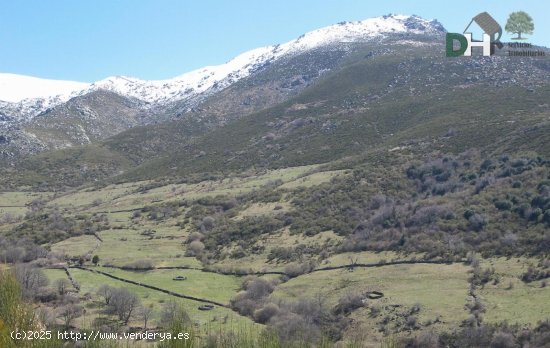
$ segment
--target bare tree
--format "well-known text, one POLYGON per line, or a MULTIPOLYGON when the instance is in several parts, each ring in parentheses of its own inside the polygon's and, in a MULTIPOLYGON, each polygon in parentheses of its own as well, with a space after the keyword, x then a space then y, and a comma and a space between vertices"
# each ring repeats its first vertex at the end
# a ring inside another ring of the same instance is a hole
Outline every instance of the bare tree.
POLYGON ((102 285, 101 285, 97 291, 97 295, 103 298, 103 302, 104 301, 106 305, 109 305, 112 297, 113 295, 113 291, 116 290, 112 287, 104 284, 102 285))
POLYGON ((70 287, 71 287, 71 284, 67 279, 63 278, 59 278, 61 279, 57 279, 54 283, 54 285, 60 295, 65 295, 70 287))
POLYGON ((26 297, 31 298, 35 295, 38 289, 48 285, 49 281, 48 279, 42 270, 36 267, 34 267, 28 264, 17 264, 15 267, 15 273, 16 277, 20 284, 26 297))
POLYGON ((83 308, 79 305, 71 303, 68 304, 60 308, 57 313, 57 317, 61 319, 63 322, 65 328, 69 328, 74 320, 75 319, 79 317, 83 314, 83 308))
POLYGON ((123 324, 128 324, 130 318, 134 315, 136 310, 140 305, 140 299, 136 295, 132 293, 127 289, 124 288, 114 289, 110 302, 110 306, 115 314, 125 323, 123 324))
POLYGON ((190 319, 187 313, 180 303, 173 301, 164 304, 161 314, 160 323, 163 327, 168 327, 174 323, 189 323, 190 319))
POLYGON ((153 313, 153 309, 152 305, 148 305, 150 306, 141 306, 138 310, 138 314, 141 318, 143 320, 144 326, 144 330, 147 330, 147 326, 148 322, 151 317, 153 313))

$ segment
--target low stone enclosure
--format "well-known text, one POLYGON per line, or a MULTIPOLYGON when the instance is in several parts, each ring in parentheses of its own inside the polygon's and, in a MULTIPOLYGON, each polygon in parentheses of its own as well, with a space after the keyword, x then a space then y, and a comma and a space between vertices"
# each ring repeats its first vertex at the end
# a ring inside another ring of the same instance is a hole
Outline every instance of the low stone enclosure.
POLYGON ((369 299, 379 299, 385 296, 384 295, 382 292, 376 291, 369 291, 365 293, 365 297, 369 299))

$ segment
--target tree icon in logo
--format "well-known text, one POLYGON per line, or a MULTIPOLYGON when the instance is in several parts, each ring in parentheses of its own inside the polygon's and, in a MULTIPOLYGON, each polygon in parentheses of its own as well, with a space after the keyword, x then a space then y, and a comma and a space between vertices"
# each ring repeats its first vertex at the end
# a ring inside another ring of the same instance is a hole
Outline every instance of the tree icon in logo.
POLYGON ((527 39, 522 37, 522 34, 532 34, 534 29, 534 25, 533 20, 530 15, 523 11, 520 11, 511 13, 506 24, 505 29, 508 33, 513 33, 519 35, 511 40, 525 40, 527 39))

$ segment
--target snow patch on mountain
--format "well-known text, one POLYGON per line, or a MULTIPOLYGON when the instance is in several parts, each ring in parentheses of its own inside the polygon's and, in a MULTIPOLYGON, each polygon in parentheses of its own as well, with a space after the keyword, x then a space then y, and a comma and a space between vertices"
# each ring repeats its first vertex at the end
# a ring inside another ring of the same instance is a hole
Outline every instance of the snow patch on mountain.
POLYGON ((23 117, 31 117, 49 108, 62 103, 74 96, 83 95, 101 89, 108 90, 127 97, 136 98, 154 106, 182 100, 196 103, 213 93, 222 89, 260 69, 267 64, 282 57, 325 46, 330 44, 380 40, 392 34, 436 34, 445 31, 438 21, 428 21, 417 16, 389 15, 355 22, 344 22, 309 32, 292 41, 283 44, 258 48, 244 53, 221 65, 204 67, 171 79, 147 81, 125 76, 110 77, 90 85, 71 81, 53 81, 8 74, 0 74, 0 109, 8 112, 16 112, 23 117), (12 103, 2 103, 1 99, 12 103))
POLYGON ((294 40, 283 44, 258 48, 244 53, 224 64, 215 66, 207 66, 168 80, 146 81, 124 76, 110 77, 91 85, 89 90, 106 89, 127 96, 137 98, 150 103, 163 103, 194 98, 212 89, 220 90, 249 75, 266 64, 283 56, 294 54, 335 43, 365 41, 384 38, 388 34, 406 33, 419 34, 431 34, 444 31, 443 27, 436 21, 428 21, 417 16, 390 15, 354 22, 345 22, 309 32, 294 40))
POLYGON ((15 103, 28 99, 63 99, 63 97, 69 96, 74 92, 80 91, 89 86, 89 84, 80 82, 57 80, 52 80, 7 73, 0 73, 0 101, 15 103))

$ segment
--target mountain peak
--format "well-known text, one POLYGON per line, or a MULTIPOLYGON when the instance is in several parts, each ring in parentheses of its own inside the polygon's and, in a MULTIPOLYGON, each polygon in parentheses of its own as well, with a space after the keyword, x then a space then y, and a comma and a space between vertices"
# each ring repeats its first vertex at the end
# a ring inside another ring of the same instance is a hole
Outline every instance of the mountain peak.
POLYGON ((391 34, 407 33, 414 34, 437 34, 445 31, 442 25, 436 20, 427 20, 415 15, 410 16, 404 15, 391 14, 383 16, 371 18, 360 21, 347 22, 343 22, 309 32, 301 36, 296 40, 289 42, 288 45, 293 43, 304 48, 311 48, 320 45, 336 42, 355 42, 375 38, 384 37, 391 34))
POLYGON ((127 97, 135 98, 153 105, 183 100, 188 101, 190 105, 198 103, 205 97, 228 86, 260 69, 268 63, 283 57, 329 45, 385 39, 395 34, 421 34, 436 35, 445 31, 442 25, 435 20, 430 21, 415 15, 410 16, 393 14, 371 18, 360 21, 342 22, 308 32, 294 40, 281 44, 254 49, 243 53, 224 64, 204 67, 167 80, 157 80, 147 81, 125 76, 112 76, 91 84, 69 81, 46 80, 32 77, 9 74, 0 74, 0 103, 0 107, 6 103, 18 103, 10 106, 10 110, 16 110, 24 118, 30 118, 46 109, 66 101, 71 97, 85 94, 101 89, 111 91, 127 97))

